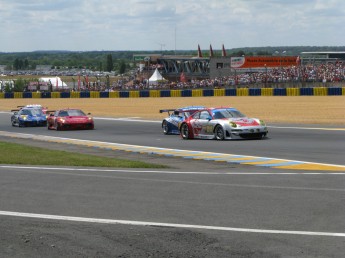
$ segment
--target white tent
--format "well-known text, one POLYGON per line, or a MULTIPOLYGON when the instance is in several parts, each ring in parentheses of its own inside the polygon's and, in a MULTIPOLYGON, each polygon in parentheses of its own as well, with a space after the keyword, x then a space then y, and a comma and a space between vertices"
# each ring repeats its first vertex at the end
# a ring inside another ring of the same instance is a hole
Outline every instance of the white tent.
POLYGON ((43 78, 39 78, 39 81, 50 83, 51 83, 53 88, 68 88, 67 84, 66 83, 62 81, 60 77, 41 77, 43 78))
POLYGON ((159 72, 157 68, 156 68, 153 74, 149 79, 149 85, 154 84, 158 84, 158 82, 167 80, 159 73, 159 72))

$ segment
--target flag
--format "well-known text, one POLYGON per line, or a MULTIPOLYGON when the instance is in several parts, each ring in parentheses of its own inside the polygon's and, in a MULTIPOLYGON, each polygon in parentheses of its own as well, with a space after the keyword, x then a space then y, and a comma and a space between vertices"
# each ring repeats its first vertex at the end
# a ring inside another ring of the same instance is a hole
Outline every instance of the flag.
POLYGON ((226 56, 226 52, 224 47, 224 43, 222 46, 222 56, 225 57, 226 56))
POLYGON ((199 44, 198 46, 198 57, 202 57, 202 53, 201 52, 199 44))
POLYGON ((80 91, 80 82, 81 84, 80 77, 80 73, 78 76, 78 91, 80 91))
POLYGON ((210 55, 209 53, 210 57, 212 57, 214 56, 213 50, 211 44, 210 45, 210 55))
POLYGON ((180 76, 180 82, 186 82, 187 81, 185 75, 183 71, 180 76))
POLYGON ((296 64, 299 65, 300 63, 300 56, 297 56, 296 60, 296 64))

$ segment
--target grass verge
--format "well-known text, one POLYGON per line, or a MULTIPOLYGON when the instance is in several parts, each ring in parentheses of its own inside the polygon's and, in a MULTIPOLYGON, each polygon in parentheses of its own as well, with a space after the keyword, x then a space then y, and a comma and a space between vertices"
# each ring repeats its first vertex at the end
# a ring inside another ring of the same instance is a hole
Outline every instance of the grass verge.
POLYGON ((48 165, 71 166, 101 167, 133 168, 167 168, 167 166, 154 164, 138 161, 133 161, 129 160, 95 156, 86 154, 82 154, 55 150, 50 150, 42 148, 28 146, 14 143, 0 142, 0 164, 10 164, 33 165, 48 165))

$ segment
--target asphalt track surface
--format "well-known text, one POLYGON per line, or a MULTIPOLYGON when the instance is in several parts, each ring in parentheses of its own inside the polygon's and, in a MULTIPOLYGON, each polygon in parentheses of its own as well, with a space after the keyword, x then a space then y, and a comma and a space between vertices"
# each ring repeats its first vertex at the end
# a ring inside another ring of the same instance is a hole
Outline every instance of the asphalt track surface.
MULTIPOLYGON (((12 166, 0 165, 0 252, 2 257, 80 257, 294 257, 343 257, 345 250, 345 173, 325 171, 281 170, 261 167, 174 158, 141 155, 144 160, 153 161, 158 160, 172 166, 172 169, 156 170, 136 169, 138 170, 83 168, 12 166)), ((120 121, 96 119, 96 131, 49 131, 45 128, 13 128, 10 124, 9 114, 0 114, 0 131, 56 136, 68 138, 149 146, 278 158, 344 165, 345 143, 345 130, 323 130, 324 126, 309 126, 320 129, 303 129, 288 125, 271 125, 269 136, 266 140, 228 141, 223 142, 198 140, 185 141, 176 136, 163 136, 158 122, 120 121)), ((133 155, 121 152, 89 148, 88 152, 106 156, 117 155, 124 157, 133 155)), ((78 147, 61 144, 50 144, 71 151, 78 151, 78 147)))

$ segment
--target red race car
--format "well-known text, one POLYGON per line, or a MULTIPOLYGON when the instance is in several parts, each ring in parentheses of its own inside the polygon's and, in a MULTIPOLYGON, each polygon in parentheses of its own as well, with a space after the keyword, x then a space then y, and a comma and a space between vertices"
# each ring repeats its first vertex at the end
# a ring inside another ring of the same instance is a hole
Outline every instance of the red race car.
POLYGON ((60 109, 62 110, 57 110, 53 113, 49 113, 51 114, 47 117, 48 130, 59 130, 80 129, 90 129, 90 130, 94 129, 94 121, 89 112, 87 115, 81 110, 79 109, 60 109))

